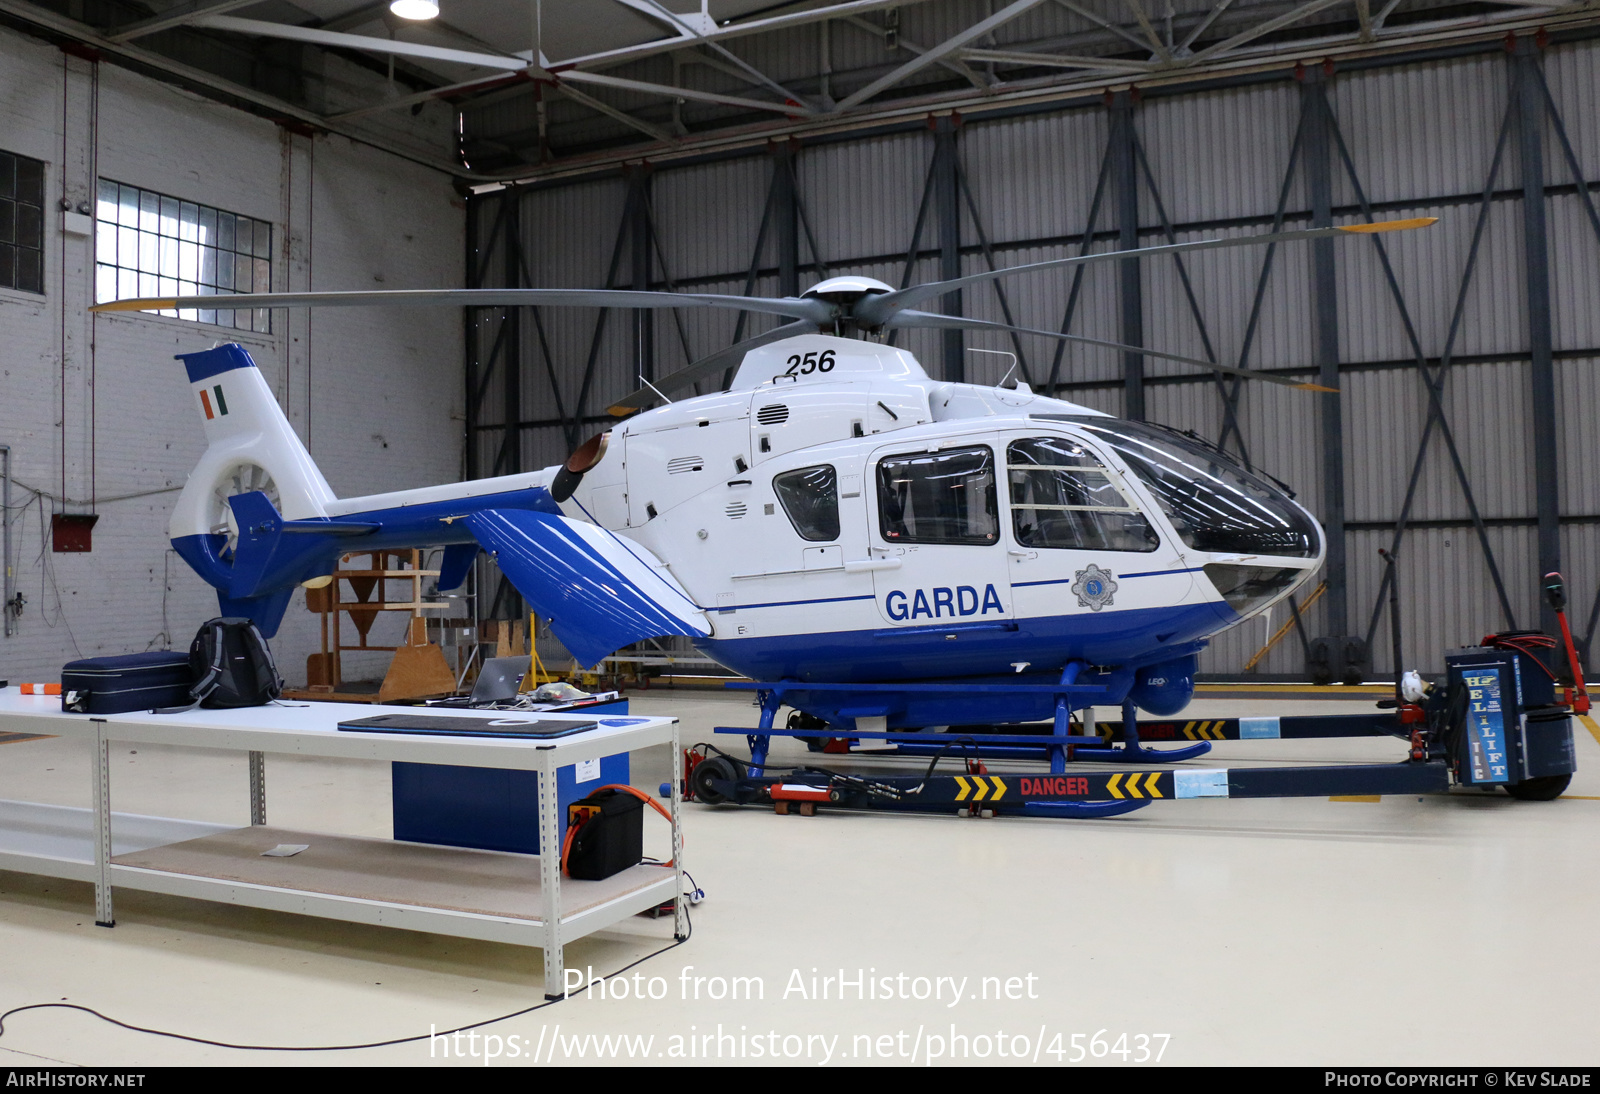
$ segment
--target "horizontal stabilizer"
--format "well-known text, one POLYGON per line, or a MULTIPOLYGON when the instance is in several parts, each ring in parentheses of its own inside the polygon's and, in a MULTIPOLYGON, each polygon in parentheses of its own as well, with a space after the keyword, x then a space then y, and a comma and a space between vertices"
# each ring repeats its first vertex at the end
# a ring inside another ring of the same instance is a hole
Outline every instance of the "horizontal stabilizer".
POLYGON ((338 521, 321 518, 309 520, 283 521, 281 530, 288 534, 319 534, 341 536, 362 536, 371 534, 381 530, 382 525, 369 522, 338 521))
MULTIPOLYGON (((317 520, 288 521, 284 519, 264 492, 253 491, 228 498, 238 532, 231 562, 223 564, 219 575, 227 579, 221 585, 214 582, 223 596, 241 600, 274 595, 303 581, 332 574, 338 556, 355 545, 342 542, 344 537, 376 534, 383 527, 378 523, 317 520)), ((183 556, 204 575, 214 570, 202 560, 207 551, 200 537, 188 537, 191 553, 183 556), (199 563, 191 555, 197 551, 203 557, 199 563)), ((221 536, 211 541, 210 552, 221 553, 221 536)), ((175 547, 184 541, 173 539, 175 547)))
POLYGON ((583 665, 591 665, 620 648, 651 637, 676 636, 704 637, 711 632, 706 617, 653 555, 639 544, 626 543, 604 529, 556 515, 529 510, 490 509, 461 517, 481 545, 496 556, 499 567, 537 614, 550 618, 552 630, 583 665))

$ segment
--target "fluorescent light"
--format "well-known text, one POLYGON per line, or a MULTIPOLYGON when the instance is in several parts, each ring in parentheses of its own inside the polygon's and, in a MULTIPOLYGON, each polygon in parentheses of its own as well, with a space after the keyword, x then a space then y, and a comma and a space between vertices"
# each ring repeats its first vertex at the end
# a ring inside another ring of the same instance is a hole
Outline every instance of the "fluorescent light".
POLYGON ((434 18, 439 15, 439 6, 436 0, 392 0, 389 11, 402 18, 413 20, 425 20, 434 18))

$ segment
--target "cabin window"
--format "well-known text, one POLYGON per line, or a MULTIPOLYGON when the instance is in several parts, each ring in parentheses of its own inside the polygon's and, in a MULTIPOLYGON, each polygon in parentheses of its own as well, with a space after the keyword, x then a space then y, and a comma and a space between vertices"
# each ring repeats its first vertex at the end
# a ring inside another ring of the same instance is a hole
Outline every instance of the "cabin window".
POLYGON ((1148 487, 1175 530, 1188 546, 1200 551, 1311 558, 1321 549, 1320 531, 1308 514, 1293 503, 1284 491, 1271 486, 1235 463, 1231 457, 1189 436, 1145 424, 1105 418, 1077 418, 1076 423, 1110 445, 1148 487))
POLYGON ((888 457, 879 463, 877 475, 881 534, 885 540, 896 543, 958 544, 987 545, 998 541, 999 519, 993 453, 985 446, 888 457))
POLYGON ((1135 552, 1149 552, 1158 549, 1159 537, 1134 503, 1126 497, 1099 459, 1075 440, 1042 436, 1013 442, 1006 451, 1013 531, 1020 547, 1135 552))
POLYGON ((840 533, 836 471, 832 465, 818 465, 780 474, 773 481, 775 491, 796 531, 806 540, 821 542, 837 540, 840 533))

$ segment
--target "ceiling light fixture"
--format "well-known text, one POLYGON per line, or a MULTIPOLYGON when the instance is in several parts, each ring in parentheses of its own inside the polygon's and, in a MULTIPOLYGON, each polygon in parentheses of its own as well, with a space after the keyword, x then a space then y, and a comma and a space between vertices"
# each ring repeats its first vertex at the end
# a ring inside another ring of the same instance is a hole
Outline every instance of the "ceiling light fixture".
POLYGON ((439 14, 439 6, 437 0, 392 0, 389 7, 391 12, 401 18, 412 20, 426 20, 436 18, 439 14))

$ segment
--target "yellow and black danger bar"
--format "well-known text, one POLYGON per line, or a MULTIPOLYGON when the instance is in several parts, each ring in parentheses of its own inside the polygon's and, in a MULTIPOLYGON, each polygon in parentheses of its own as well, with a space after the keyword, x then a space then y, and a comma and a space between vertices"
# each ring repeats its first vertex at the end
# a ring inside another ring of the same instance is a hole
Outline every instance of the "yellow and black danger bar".
MULTIPOLYGON (((1389 732, 1394 717, 1386 712, 1382 716, 1383 726, 1373 726, 1373 717, 1361 716, 1354 720, 1346 716, 1279 717, 1275 716, 1213 719, 1209 720, 1154 720, 1138 724, 1138 736, 1143 744, 1184 741, 1221 741, 1263 739, 1276 739, 1287 736, 1365 736, 1389 732)), ((1121 721, 1097 722, 1096 729, 1103 741, 1124 741, 1125 737, 1121 721)))
POLYGON ((915 780, 923 786, 917 797, 921 802, 990 803, 1014 804, 1036 801, 1164 800, 1176 797, 1173 772, 1169 771, 1093 773, 986 776, 972 775, 936 777, 926 780, 915 780))
POLYGON ((961 787, 954 800, 959 802, 969 800, 968 794, 972 802, 988 801, 993 802, 1003 799, 1008 785, 998 777, 973 776, 955 776, 955 782, 961 787))
POLYGON ((1161 772, 1134 772, 1125 774, 1119 773, 1110 776, 1107 782, 1106 791, 1112 798, 1121 799, 1161 798, 1167 796, 1160 791, 1161 772))

